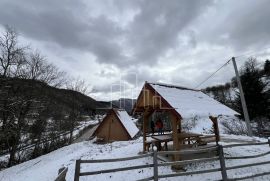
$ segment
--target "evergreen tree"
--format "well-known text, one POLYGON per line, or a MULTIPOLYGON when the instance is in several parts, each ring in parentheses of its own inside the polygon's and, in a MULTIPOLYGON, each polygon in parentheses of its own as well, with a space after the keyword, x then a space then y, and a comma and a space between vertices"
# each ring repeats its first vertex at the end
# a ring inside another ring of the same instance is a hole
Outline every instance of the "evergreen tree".
POLYGON ((264 73, 269 79, 270 75, 270 60, 266 60, 264 66, 264 73))
POLYGON ((270 61, 268 60, 266 60, 264 65, 264 69, 265 81, 267 85, 266 89, 267 103, 268 101, 267 114, 268 120, 270 120, 270 61))
MULTIPOLYGON (((256 59, 250 58, 245 64, 242 68, 240 72, 241 81, 246 101, 249 114, 251 120, 255 120, 258 124, 260 129, 264 126, 263 125, 262 119, 266 117, 268 113, 267 109, 269 105, 267 98, 266 88, 267 84, 262 80, 262 76, 260 72, 260 70, 257 66, 257 62, 256 59)), ((240 95, 238 92, 236 99, 236 106, 243 117, 243 115, 240 95)))

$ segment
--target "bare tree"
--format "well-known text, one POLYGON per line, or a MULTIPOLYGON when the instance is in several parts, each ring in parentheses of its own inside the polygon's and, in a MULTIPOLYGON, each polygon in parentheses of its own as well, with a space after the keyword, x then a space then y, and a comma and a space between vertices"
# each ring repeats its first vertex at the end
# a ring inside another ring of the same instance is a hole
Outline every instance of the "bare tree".
POLYGON ((62 71, 60 71, 57 67, 52 64, 48 63, 44 57, 37 51, 33 52, 35 53, 30 53, 26 59, 24 66, 20 71, 23 78, 28 79, 34 80, 38 80, 45 83, 55 87, 59 87, 65 85, 66 83, 66 73, 62 71))
POLYGON ((8 166, 14 165, 17 161, 15 157, 18 152, 20 146, 24 140, 21 139, 29 133, 26 132, 29 128, 28 119, 29 115, 33 113, 38 113, 40 108, 44 108, 41 96, 37 90, 36 82, 30 80, 39 80, 48 83, 52 83, 58 81, 60 73, 57 68, 52 65, 47 63, 41 55, 37 53, 33 53, 28 56, 26 51, 27 47, 21 47, 18 45, 17 34, 14 29, 6 26, 6 30, 0 37, 0 125, 1 129, 0 136, 0 142, 3 147, 9 151, 9 161, 8 166))
POLYGON ((30 48, 21 46, 18 43, 18 35, 15 30, 7 26, 6 29, 0 36, 0 149, 9 151, 9 161, 8 166, 11 166, 15 164, 19 161, 21 156, 19 151, 21 146, 26 143, 25 138, 30 139, 28 135, 32 132, 32 136, 39 143, 42 137, 42 132, 46 132, 48 118, 53 117, 52 108, 52 104, 57 104, 56 97, 55 89, 51 89, 48 85, 55 87, 61 87, 65 86, 72 92, 66 104, 65 109, 62 105, 57 107, 58 109, 53 111, 61 112, 61 118, 63 122, 69 108, 68 128, 70 132, 70 143, 72 140, 73 131, 80 118, 80 101, 76 100, 76 91, 79 91, 83 93, 87 93, 87 86, 85 86, 85 82, 79 79, 69 81, 69 85, 67 82, 66 73, 60 70, 54 65, 46 61, 45 57, 41 55, 38 51, 32 52, 30 48), (30 120, 32 124, 28 124, 30 120))
POLYGON ((43 68, 43 73, 40 78, 41 81, 45 82, 50 85, 56 87, 60 87, 66 84, 67 79, 66 78, 66 73, 62 71, 59 71, 59 70, 55 65, 46 63, 43 68))
POLYGON ((25 61, 25 56, 24 58, 25 51, 28 47, 19 47, 17 38, 18 36, 15 30, 8 26, 6 26, 6 30, 5 31, 0 38, 0 76, 5 77, 11 77, 17 75, 18 71, 22 65, 25 61))
POLYGON ((19 79, 13 79, 7 78, 5 79, 1 79, 0 83, 4 86, 1 89, 1 93, 3 93, 0 97, 4 94, 3 99, 0 100, 0 120, 3 121, 1 133, 0 132, 1 141, 4 141, 5 146, 8 150, 9 154, 9 161, 8 166, 13 166, 16 162, 15 153, 18 151, 19 147, 22 142, 23 135, 28 134, 24 131, 27 131, 29 124, 27 118, 32 111, 37 109, 36 106, 38 102, 35 95, 36 93, 34 86, 31 82, 23 82, 19 79))
POLYGON ((67 81, 65 88, 69 90, 71 90, 82 93, 83 94, 87 94, 89 93, 88 88, 88 84, 86 84, 85 80, 84 80, 79 77, 75 78, 69 78, 69 81, 67 81))
POLYGON ((69 143, 71 143, 73 138, 73 132, 77 124, 80 120, 81 114, 81 108, 82 106, 80 102, 77 102, 76 97, 77 92, 79 92, 85 94, 87 93, 87 86, 84 80, 83 80, 78 77, 79 78, 73 79, 72 78, 66 86, 67 89, 71 91, 72 95, 71 102, 71 108, 67 124, 68 124, 68 126, 70 134, 69 139, 70 137, 69 143))

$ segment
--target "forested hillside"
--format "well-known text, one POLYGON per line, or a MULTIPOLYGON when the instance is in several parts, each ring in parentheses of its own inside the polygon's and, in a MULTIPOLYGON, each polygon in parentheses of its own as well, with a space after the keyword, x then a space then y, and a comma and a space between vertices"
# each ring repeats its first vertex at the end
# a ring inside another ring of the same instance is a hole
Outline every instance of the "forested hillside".
POLYGON ((1 152, 8 152, 8 163, 2 163, 2 167, 10 166, 40 155, 72 142, 75 129, 91 115, 93 119, 96 113, 104 114, 110 105, 109 103, 99 102, 86 95, 87 91, 87 86, 83 80, 71 78, 64 72, 59 70, 55 65, 48 63, 44 57, 37 51, 32 51, 29 46, 23 46, 19 43, 17 33, 12 28, 8 27, 0 36, 0 148, 1 152), (34 144, 34 148, 31 152, 23 153, 20 149, 29 144, 34 144), (69 132, 68 136, 60 137, 58 135, 64 132, 69 132), (53 142, 46 142, 47 146, 43 143, 44 139, 53 140, 53 142))

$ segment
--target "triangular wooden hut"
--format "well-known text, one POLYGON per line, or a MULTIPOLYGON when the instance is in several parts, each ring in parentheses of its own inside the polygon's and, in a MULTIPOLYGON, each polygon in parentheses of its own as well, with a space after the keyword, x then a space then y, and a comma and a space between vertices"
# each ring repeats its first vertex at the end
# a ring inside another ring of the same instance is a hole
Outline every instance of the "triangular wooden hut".
POLYGON ((199 90, 196 90, 178 86, 158 83, 151 83, 145 82, 145 83, 137 99, 137 101, 133 108, 133 113, 139 113, 143 114, 143 150, 146 151, 146 135, 148 130, 149 124, 149 118, 153 113, 158 111, 163 112, 167 112, 170 116, 172 134, 170 135, 173 142, 173 150, 179 150, 183 142, 183 138, 188 134, 183 135, 181 128, 181 123, 183 119, 196 115, 205 116, 210 118, 213 124, 215 135, 216 142, 220 141, 219 140, 219 134, 217 120, 217 115, 234 115, 238 114, 238 113, 229 108, 210 97, 199 90))
POLYGON ((95 131, 93 135, 100 139, 104 140, 105 142, 120 141, 124 141, 132 139, 137 134, 139 130, 136 126, 132 119, 125 110, 117 109, 111 109, 104 118, 100 124, 95 131))

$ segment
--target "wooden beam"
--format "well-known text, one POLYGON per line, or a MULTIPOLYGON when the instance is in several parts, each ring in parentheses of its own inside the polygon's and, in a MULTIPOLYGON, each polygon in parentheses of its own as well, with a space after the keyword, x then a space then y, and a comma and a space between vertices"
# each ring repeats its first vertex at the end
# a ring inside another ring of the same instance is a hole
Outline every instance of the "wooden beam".
POLYGON ((146 111, 146 110, 148 111, 153 110, 157 112, 161 112, 166 111, 175 110, 175 108, 166 107, 162 107, 162 108, 156 106, 148 105, 149 106, 140 107, 136 107, 134 114, 135 113, 141 113, 146 111))
POLYGON ((214 132, 216 139, 216 144, 218 145, 219 140, 220 142, 220 137, 218 123, 217 117, 209 116, 209 118, 212 122, 213 124, 214 132))
MULTIPOLYGON (((179 124, 180 120, 176 115, 171 112, 172 124, 172 132, 173 132, 172 136, 173 140, 173 147, 174 151, 179 151, 181 147, 182 141, 181 143, 181 139, 179 142, 178 133, 179 135, 177 127, 180 123, 179 124)), ((172 169, 175 170, 183 170, 183 169, 182 165, 172 165, 172 169)), ((173 161, 177 161, 181 160, 181 158, 179 154, 175 154, 173 159, 175 160, 173 161)))
POLYGON ((145 110, 143 116, 143 151, 145 154, 146 150, 146 134, 148 130, 149 120, 150 117, 153 112, 153 110, 145 110))
POLYGON ((182 120, 179 120, 179 124, 178 122, 179 127, 178 130, 179 128, 178 132, 181 133, 182 131, 182 127, 181 123, 182 125, 182 120))
MULTIPOLYGON (((175 115, 173 114, 171 114, 172 127, 172 131, 173 145, 173 149, 176 151, 178 151, 180 148, 178 136, 178 131, 177 126, 179 121, 175 115)), ((174 160, 177 161, 179 160, 179 155, 174 155, 174 160)))

